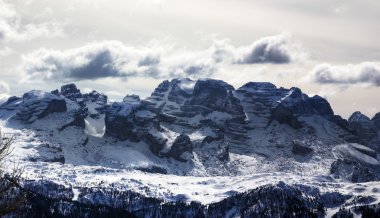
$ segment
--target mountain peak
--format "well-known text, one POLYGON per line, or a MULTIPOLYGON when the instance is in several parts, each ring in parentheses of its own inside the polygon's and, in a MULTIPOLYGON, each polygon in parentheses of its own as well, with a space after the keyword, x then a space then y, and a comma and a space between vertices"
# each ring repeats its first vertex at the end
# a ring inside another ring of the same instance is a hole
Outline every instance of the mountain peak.
POLYGON ((249 82, 245 84, 241 87, 238 89, 246 89, 263 90, 267 90, 276 89, 277 87, 273 84, 269 82, 249 82))
POLYGON ((82 98, 82 95, 80 91, 76 86, 74 83, 71 83, 61 86, 61 89, 60 94, 66 97, 71 100, 76 101, 76 99, 82 98))
POLYGON ((46 92, 39 90, 33 90, 28 92, 23 95, 22 102, 18 108, 18 110, 16 114, 16 118, 25 122, 30 123, 34 122, 37 119, 42 118, 46 116, 51 113, 58 112, 63 112, 67 110, 66 104, 65 100, 61 97, 48 92, 46 92))
POLYGON ((355 112, 349 117, 348 122, 369 122, 370 120, 367 116, 361 113, 360 111, 357 111, 355 112))
MULTIPOLYGON (((114 199, 113 205, 121 205, 114 189, 125 188, 129 195, 136 199, 135 192, 146 196, 169 200, 199 200, 208 202, 215 201, 222 196, 233 194, 252 188, 252 184, 283 181, 298 182, 302 178, 303 183, 296 195, 303 196, 313 189, 305 188, 305 183, 326 190, 329 186, 317 186, 321 179, 335 185, 343 179, 355 182, 379 181, 380 177, 378 155, 380 138, 375 124, 380 118, 380 112, 371 120, 359 112, 354 113, 349 122, 334 115, 327 100, 319 96, 310 97, 296 87, 285 89, 266 82, 250 82, 236 90, 233 86, 221 80, 207 79, 193 80, 187 78, 163 81, 146 101, 137 95, 126 95, 121 102, 108 102, 106 95, 93 91, 85 95, 73 84, 64 85, 59 92, 49 93, 35 90, 24 94, 23 98, 13 97, 0 107, 0 124, 18 133, 16 148, 22 162, 28 170, 28 175, 33 175, 47 165, 49 172, 44 181, 58 181, 70 186, 69 199, 86 199, 92 205, 114 199), (186 186, 196 187, 197 191, 177 188, 186 186), (109 190, 98 195, 98 186, 109 190), (94 190, 94 195, 87 195, 90 190, 94 190)), ((287 182, 274 186, 273 193, 280 191, 293 193, 292 185, 287 182)), ((50 189, 49 196, 58 189, 50 189)), ((348 184, 341 188, 346 193, 348 184)), ((355 192, 356 196, 364 194, 355 192)), ((261 194, 258 201, 264 198, 261 194)), ((239 202, 247 202, 245 198, 239 202)), ((337 191, 335 186, 330 189, 337 191)))

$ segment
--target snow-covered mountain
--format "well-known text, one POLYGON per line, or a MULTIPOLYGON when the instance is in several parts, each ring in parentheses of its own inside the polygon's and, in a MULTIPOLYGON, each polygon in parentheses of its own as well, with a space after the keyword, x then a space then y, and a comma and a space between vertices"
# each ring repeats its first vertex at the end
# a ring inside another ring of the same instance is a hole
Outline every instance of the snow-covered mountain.
MULTIPOLYGON (((12 97, 0 107, 1 131, 17 135, 9 162, 19 162, 25 169, 25 182, 24 187, 49 202, 49 210, 56 215, 72 216, 85 207, 89 217, 96 213, 88 208, 98 207, 104 212, 116 213, 123 216, 154 217, 223 217, 254 216, 259 214, 281 217, 289 210, 289 202, 297 202, 298 208, 292 207, 293 213, 303 217, 331 216, 344 207, 351 208, 358 214, 368 210, 362 205, 380 204, 380 164, 379 160, 380 144, 380 112, 371 119, 356 111, 347 121, 334 113, 327 100, 319 96, 310 97, 298 88, 278 88, 270 83, 250 82, 237 89, 223 81, 210 79, 193 80, 187 79, 164 80, 154 91, 149 98, 143 99, 136 95, 126 95, 122 102, 110 102, 107 96, 96 91, 84 94, 73 84, 63 85, 61 89, 48 92, 34 90, 26 93, 21 97, 12 97), (278 198, 270 198, 271 193, 279 193, 278 198), (278 208, 268 212, 267 208, 278 208), (39 187, 45 187, 43 193, 39 187)), ((38 203, 31 201, 31 208, 38 207, 38 203)))

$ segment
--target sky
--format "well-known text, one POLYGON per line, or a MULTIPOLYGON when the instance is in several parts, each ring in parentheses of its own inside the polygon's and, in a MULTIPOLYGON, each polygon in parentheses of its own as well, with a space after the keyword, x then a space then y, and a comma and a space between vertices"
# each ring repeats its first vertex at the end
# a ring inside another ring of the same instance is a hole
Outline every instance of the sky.
POLYGON ((95 90, 105 93, 113 100, 119 100, 128 94, 138 94, 143 98, 148 96, 161 81, 168 79, 189 77, 193 79, 204 78, 222 79, 237 88, 250 81, 268 81, 279 87, 298 87, 310 96, 318 94, 328 99, 335 113, 347 118, 355 111, 360 111, 370 117, 380 111, 380 1, 374 0, 194 0, 29 0, 0 0, 0 96, 3 100, 12 95, 21 95, 25 92, 34 89, 49 91, 59 88, 63 84, 73 82, 84 92, 95 90))

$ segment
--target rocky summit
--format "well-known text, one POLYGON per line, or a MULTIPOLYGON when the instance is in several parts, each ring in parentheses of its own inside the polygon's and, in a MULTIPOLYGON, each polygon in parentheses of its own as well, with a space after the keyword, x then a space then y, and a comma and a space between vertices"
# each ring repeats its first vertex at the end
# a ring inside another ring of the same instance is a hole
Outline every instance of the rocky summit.
MULTIPOLYGON (((57 112, 66 112, 66 104, 65 100, 61 97, 56 96, 50 93, 46 92, 35 90, 23 94, 22 101, 17 109, 17 114, 16 112, 15 118, 26 122, 33 122, 37 119, 42 118, 52 113, 57 112)), ((5 104, 9 106, 9 101, 14 102, 11 97, 5 104)), ((15 99, 17 98, 12 98, 15 99)))
POLYGON ((50 92, 32 90, 21 96, 11 97, 0 106, 1 131, 17 135, 17 142, 12 145, 16 156, 12 156, 9 161, 18 160, 25 169, 26 178, 21 187, 33 195, 24 211, 39 211, 32 216, 94 216, 111 214, 130 217, 255 217, 265 213, 267 217, 297 216, 302 217, 318 217, 348 214, 376 213, 380 199, 380 164, 379 160, 380 144, 380 112, 371 119, 357 111, 347 120, 334 113, 328 101, 320 96, 309 96, 297 87, 287 88, 279 87, 267 82, 249 82, 237 88, 221 80, 207 79, 175 79, 162 81, 148 98, 142 98, 131 93, 119 101, 111 101, 106 95, 94 90, 88 93, 82 93, 75 84, 68 84, 50 92), (363 206, 375 205, 373 211, 363 206))

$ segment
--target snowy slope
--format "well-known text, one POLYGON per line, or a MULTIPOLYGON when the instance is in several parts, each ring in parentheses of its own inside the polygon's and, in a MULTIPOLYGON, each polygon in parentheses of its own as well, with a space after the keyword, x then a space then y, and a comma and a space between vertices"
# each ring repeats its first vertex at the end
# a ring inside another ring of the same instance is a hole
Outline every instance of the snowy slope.
MULTIPOLYGON (((148 197, 154 197, 168 201, 196 201, 206 204, 219 201, 240 192, 244 192, 264 185, 273 184, 283 181, 296 187, 305 186, 318 189, 323 193, 335 192, 352 195, 346 202, 352 201, 357 196, 371 196, 376 199, 371 204, 380 203, 380 185, 377 181, 380 176, 380 165, 376 151, 364 145, 352 143, 356 135, 338 121, 324 99, 308 97, 296 88, 289 89, 277 88, 269 83, 250 83, 236 90, 222 81, 207 80, 195 81, 184 79, 163 82, 148 99, 142 100, 133 95, 127 96, 123 102, 108 102, 106 97, 94 91, 89 94, 82 94, 74 85, 67 86, 59 96, 44 94, 53 99, 63 99, 66 103, 66 111, 58 112, 52 111, 29 122, 18 119, 17 113, 25 110, 20 99, 6 103, 0 107, 1 128, 3 133, 15 134, 18 140, 12 145, 13 151, 12 156, 7 160, 9 164, 20 163, 25 169, 24 178, 37 181, 46 180, 72 188, 75 194, 73 200, 77 199, 81 189, 87 187, 107 187, 119 190, 130 190, 148 197), (188 135, 191 141, 191 155, 182 161, 177 160, 173 154, 175 140, 182 134, 188 135), (339 177, 338 173, 332 174, 331 165, 337 166, 333 169, 349 174, 353 172, 339 167, 355 167, 360 164, 360 173, 369 171, 373 177, 367 182, 352 183, 351 176, 339 177), (122 139, 107 132, 107 125, 120 118, 129 124, 121 127, 135 136, 122 139), (152 149, 157 143, 163 143, 157 154, 152 149), (353 164, 347 165, 348 160, 353 164)), ((328 207, 328 215, 334 214, 340 207, 328 207)))

